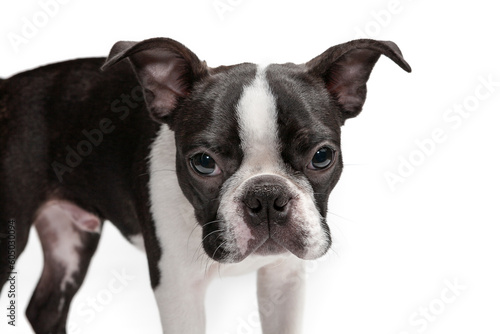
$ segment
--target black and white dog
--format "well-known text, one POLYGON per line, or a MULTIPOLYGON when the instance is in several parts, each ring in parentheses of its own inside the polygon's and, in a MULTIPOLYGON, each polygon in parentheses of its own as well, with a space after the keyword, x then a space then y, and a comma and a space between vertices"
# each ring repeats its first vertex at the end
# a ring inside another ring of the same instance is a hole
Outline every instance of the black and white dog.
MULTIPOLYGON (((331 238, 326 220, 328 197, 343 170, 339 131, 345 120, 359 114, 365 100, 367 79, 382 53, 407 71, 411 71, 395 43, 370 40, 356 40, 333 47, 305 64, 271 64, 264 67, 249 63, 211 68, 182 44, 168 38, 156 38, 138 42, 117 42, 107 58, 81 59, 41 67, 0 81, 0 235, 5 236, 15 230, 17 255, 24 250, 32 224, 36 227, 44 251, 44 269, 27 310, 27 316, 36 333, 63 333, 71 300, 81 285, 99 240, 103 220, 112 221, 130 241, 144 247, 147 255, 151 280, 161 317, 164 334, 205 333, 204 295, 208 284, 216 275, 235 274, 258 269, 258 302, 263 306, 277 289, 284 292, 284 302, 270 314, 261 312, 263 334, 300 333, 304 282, 293 278, 301 275, 304 261, 320 257, 330 248, 331 238)), ((0 284, 9 278, 9 238, 0 238, 0 284)))

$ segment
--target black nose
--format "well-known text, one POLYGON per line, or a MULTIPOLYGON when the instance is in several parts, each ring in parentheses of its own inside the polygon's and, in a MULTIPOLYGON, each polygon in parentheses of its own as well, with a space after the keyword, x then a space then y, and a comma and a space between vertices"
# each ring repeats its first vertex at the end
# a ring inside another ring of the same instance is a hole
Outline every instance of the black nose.
POLYGON ((275 176, 266 175, 254 180, 248 188, 244 196, 243 201, 246 206, 247 212, 253 224, 259 225, 263 223, 269 224, 273 223, 282 225, 286 223, 291 196, 286 186, 280 178, 275 176))

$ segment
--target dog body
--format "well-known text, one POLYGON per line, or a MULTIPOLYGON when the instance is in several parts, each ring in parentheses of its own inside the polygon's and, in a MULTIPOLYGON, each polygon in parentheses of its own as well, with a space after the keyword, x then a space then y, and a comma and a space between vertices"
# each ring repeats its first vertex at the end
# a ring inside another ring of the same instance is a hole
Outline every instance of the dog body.
MULTIPOLYGON (((151 280, 161 317, 164 333, 205 333, 204 296, 208 283, 217 275, 229 275, 258 270, 258 297, 263 333, 300 333, 303 296, 303 261, 321 257, 330 248, 331 238, 326 220, 328 196, 341 175, 340 126, 360 112, 366 95, 366 82, 374 65, 382 53, 410 72, 395 43, 360 40, 333 47, 304 65, 274 64, 263 66, 248 63, 211 69, 182 44, 169 39, 158 38, 137 43, 120 41, 113 48, 108 58, 83 59, 50 65, 16 75, 0 83, 0 233, 7 234, 15 220, 17 255, 24 250, 31 225, 36 226, 44 252, 44 270, 26 313, 36 333, 65 333, 65 323, 71 300, 82 283, 98 241, 104 219, 113 222, 130 241, 146 250, 151 280), (264 305, 270 305, 277 290, 282 292, 280 306, 263 313, 264 305)), ((0 258, 0 283, 6 282, 9 269, 6 255, 0 258)), ((8 254, 8 242, 1 242, 1 254, 8 254)))

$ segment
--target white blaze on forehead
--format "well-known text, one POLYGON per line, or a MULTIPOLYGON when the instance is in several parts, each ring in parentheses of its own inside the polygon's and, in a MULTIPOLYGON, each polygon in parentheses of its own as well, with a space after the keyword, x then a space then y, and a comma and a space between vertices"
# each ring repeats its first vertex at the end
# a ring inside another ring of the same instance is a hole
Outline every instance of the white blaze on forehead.
POLYGON ((251 84, 245 87, 237 106, 237 114, 241 144, 244 156, 240 169, 226 185, 222 193, 219 211, 228 223, 228 230, 234 240, 227 242, 227 248, 237 249, 243 254, 247 252, 249 240, 255 239, 249 227, 243 222, 240 210, 235 206, 234 197, 241 188, 242 183, 256 173, 269 172, 276 172, 277 167, 281 166, 277 130, 277 118, 276 103, 265 77, 266 66, 259 66, 255 78, 251 84))
POLYGON ((251 85, 245 88, 237 106, 237 115, 239 122, 239 132, 245 160, 254 159, 258 159, 261 166, 267 162, 276 165, 276 158, 279 158, 279 148, 277 130, 277 116, 276 103, 265 77, 266 66, 258 66, 256 77, 251 85))

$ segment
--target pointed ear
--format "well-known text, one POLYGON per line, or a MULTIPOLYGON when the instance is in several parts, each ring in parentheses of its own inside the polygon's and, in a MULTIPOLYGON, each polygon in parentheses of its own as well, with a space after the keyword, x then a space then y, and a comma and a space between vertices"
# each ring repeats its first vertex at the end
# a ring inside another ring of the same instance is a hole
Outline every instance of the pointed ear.
POLYGON ((356 40, 332 47, 317 57, 306 63, 307 70, 310 74, 320 77, 324 82, 327 89, 333 97, 340 109, 342 122, 349 118, 357 116, 361 112, 366 96, 366 83, 374 66, 382 53, 391 59, 407 72, 411 72, 411 68, 404 59, 401 52, 395 43, 388 41, 378 41, 366 39, 360 40, 356 40))
POLYGON ((208 70, 205 62, 200 61, 196 55, 179 42, 166 38, 154 38, 139 42, 128 42, 124 41, 118 42, 113 46, 107 59, 101 69, 105 70, 122 60, 128 58, 143 88, 144 95, 147 106, 153 118, 159 122, 170 123, 173 112, 181 100, 189 95, 195 82, 208 74, 208 70))

